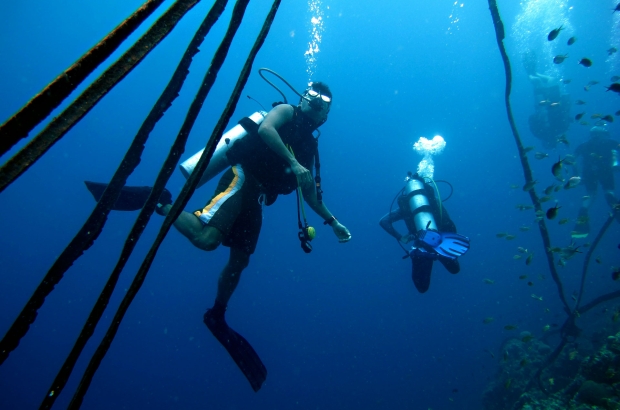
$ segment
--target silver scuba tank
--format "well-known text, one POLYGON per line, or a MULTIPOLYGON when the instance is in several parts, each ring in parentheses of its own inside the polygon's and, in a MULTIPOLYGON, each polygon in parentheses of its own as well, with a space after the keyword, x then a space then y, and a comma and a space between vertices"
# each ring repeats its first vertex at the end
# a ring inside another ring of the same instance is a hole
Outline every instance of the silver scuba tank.
POLYGON ((424 183, 418 176, 412 176, 407 179, 404 191, 406 196, 411 196, 408 201, 409 209, 414 216, 414 221, 417 232, 428 229, 432 230, 436 230, 438 229, 431 210, 429 201, 426 194, 424 183), (424 206, 424 210, 416 211, 424 206))

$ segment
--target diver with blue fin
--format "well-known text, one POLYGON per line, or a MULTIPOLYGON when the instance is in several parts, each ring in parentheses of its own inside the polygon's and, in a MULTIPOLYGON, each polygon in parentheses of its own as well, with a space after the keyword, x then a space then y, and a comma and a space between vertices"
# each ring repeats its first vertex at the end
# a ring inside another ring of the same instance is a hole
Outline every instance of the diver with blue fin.
MULTIPOLYGON (((215 303, 204 315, 204 322, 210 331, 228 352, 250 383, 254 391, 258 391, 266 379, 268 371, 248 341, 228 326, 225 317, 228 303, 239 282, 241 274, 248 264, 257 244, 263 217, 263 205, 269 206, 281 195, 298 192, 298 237, 304 252, 309 253, 312 249, 310 242, 314 237, 314 230, 306 221, 303 201, 331 228, 340 243, 349 242, 351 234, 326 207, 322 199, 318 142, 314 134, 327 119, 331 107, 332 95, 328 85, 318 82, 311 82, 302 94, 298 92, 278 74, 268 69, 260 69, 259 74, 282 95, 285 103, 274 103, 270 113, 259 111, 243 119, 234 127, 223 135, 207 168, 201 178, 199 186, 223 172, 213 195, 204 207, 194 212, 183 211, 174 223, 175 228, 200 250, 211 251, 222 245, 230 248, 229 259, 219 276, 215 303), (277 76, 300 97, 298 105, 288 104, 283 93, 262 75, 261 71, 268 71, 277 76), (303 216, 303 225, 299 211, 303 216)), ((151 187, 126 187, 122 191, 114 209, 119 210, 135 210, 143 207, 151 187)), ((166 189, 159 199, 156 212, 161 215, 167 215, 171 209, 172 197, 166 189)), ((202 153, 198 152, 179 166, 186 179, 191 174, 202 153)), ((108 185, 87 181, 86 185, 97 201, 108 185)))
POLYGON ((401 189, 392 202, 389 213, 381 218, 380 225, 389 234, 398 240, 399 244, 407 254, 403 259, 409 257, 412 262, 412 277, 415 287, 420 293, 424 293, 428 290, 434 261, 438 260, 451 274, 457 274, 461 268, 457 258, 469 250, 470 242, 468 238, 457 233, 455 224, 450 218, 440 199, 435 194, 436 185, 432 177, 433 169, 432 155, 440 153, 445 145, 444 139, 437 135, 433 140, 428 140, 423 137, 414 145, 414 149, 424 155, 424 159, 420 163, 416 174, 409 172, 405 180, 405 187, 401 189), (399 220, 405 221, 408 231, 408 235, 401 235, 392 225, 399 220), (409 250, 405 249, 402 244, 413 243, 409 250), (398 207, 394 210, 394 202, 398 202, 398 207))

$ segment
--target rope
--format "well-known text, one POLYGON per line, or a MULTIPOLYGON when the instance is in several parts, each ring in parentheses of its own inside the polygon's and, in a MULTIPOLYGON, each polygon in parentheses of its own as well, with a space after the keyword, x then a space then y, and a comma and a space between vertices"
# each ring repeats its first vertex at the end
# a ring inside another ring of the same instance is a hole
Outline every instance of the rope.
POLYGON ((164 0, 149 0, 113 30, 103 39, 29 101, 26 105, 0 126, 0 156, 2 156, 18 142, 25 137, 56 108, 102 63, 162 4, 164 0))
MULTIPOLYGON (((79 407, 97 369, 110 346, 126 312, 133 299, 139 290, 153 261, 159 247, 173 223, 186 205, 196 188, 235 109, 248 78, 253 62, 267 35, 280 4, 280 0, 274 0, 272 7, 255 42, 224 111, 217 124, 194 171, 187 180, 178 198, 173 205, 158 234, 117 311, 107 332, 92 358, 69 406, 71 410, 79 407)), ((209 68, 201 87, 188 112, 186 119, 166 161, 159 174, 156 183, 146 204, 140 214, 152 212, 161 192, 164 188, 166 182, 183 151, 184 141, 178 141, 186 139, 207 94, 212 85, 223 62, 223 58, 218 58, 218 62, 214 56, 214 63, 219 67, 209 68)), ((245 7, 250 0, 239 0, 235 6, 230 25, 240 24, 245 7)), ((230 40, 226 45, 223 41, 219 48, 230 46, 230 40)))
MULTIPOLYGON (((524 148, 515 123, 511 108, 510 98, 512 78, 510 62, 503 43, 505 35, 504 27, 499 13, 496 0, 488 0, 496 35, 497 42, 504 65, 506 78, 505 99, 505 104, 510 125, 519 154, 525 178, 526 184, 533 182, 533 177, 524 148)), ((549 250, 551 247, 551 242, 544 218, 537 221, 542 238, 548 265, 553 279, 557 286, 560 299, 562 302, 568 315, 572 314, 571 310, 564 294, 563 285, 554 264, 553 254, 549 250)), ((529 194, 536 211, 542 211, 542 206, 534 189, 530 189, 529 194)))
POLYGON ((60 114, 56 117, 35 137, 0 168, 0 193, 12 183, 42 156, 91 110, 103 97, 145 58, 148 53, 168 35, 180 20, 199 0, 177 0, 137 42, 114 63, 70 105, 60 114))
MULTIPOLYGON (((178 95, 184 81, 188 75, 193 56, 198 53, 200 45, 225 8, 228 0, 219 0, 212 7, 194 36, 168 84, 141 127, 125 157, 112 179, 110 186, 105 192, 89 218, 97 217, 105 219, 116 200, 121 187, 125 184, 127 177, 135 168, 139 162, 139 156, 142 152, 147 138, 157 122, 178 95), (134 151, 138 151, 137 158, 134 151)), ((57 375, 40 406, 41 409, 48 409, 52 407, 56 399, 62 391, 84 347, 92 335, 108 303, 123 268, 139 239, 150 217, 150 213, 143 221, 138 217, 137 229, 130 234, 126 241, 117 264, 89 316, 71 351, 57 375)), ((87 222, 81 230, 91 230, 87 222)))

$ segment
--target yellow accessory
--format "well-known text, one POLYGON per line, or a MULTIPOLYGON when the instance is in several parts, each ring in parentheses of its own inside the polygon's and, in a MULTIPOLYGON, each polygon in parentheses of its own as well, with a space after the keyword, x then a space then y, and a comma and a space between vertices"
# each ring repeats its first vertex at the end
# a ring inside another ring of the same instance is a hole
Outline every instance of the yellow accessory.
POLYGON ((316 232, 314 227, 310 226, 309 226, 306 228, 308 237, 309 240, 313 240, 315 238, 316 232))

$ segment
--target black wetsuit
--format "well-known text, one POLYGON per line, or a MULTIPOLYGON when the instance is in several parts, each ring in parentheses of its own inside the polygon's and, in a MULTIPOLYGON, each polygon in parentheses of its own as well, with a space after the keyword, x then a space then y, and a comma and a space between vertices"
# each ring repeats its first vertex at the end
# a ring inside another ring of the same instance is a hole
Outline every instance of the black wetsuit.
MULTIPOLYGON (((402 219, 408 228, 409 234, 415 234, 417 231, 414 221, 414 215, 410 212, 408 202, 408 197, 402 194, 398 199, 398 208, 383 217, 380 222, 381 226, 387 231, 392 234, 389 228, 393 230, 392 223, 402 219)), ((433 264, 432 258, 414 253, 411 257, 412 261, 412 277, 414 284, 419 292, 423 293, 427 291, 429 287, 433 264)), ((455 224, 450 218, 446 209, 442 205, 441 210, 433 189, 430 185, 425 184, 426 196, 429 202, 437 227, 440 232, 457 232, 455 224)), ((455 274, 460 271, 460 266, 458 260, 441 257, 438 259, 450 273, 455 274)))

